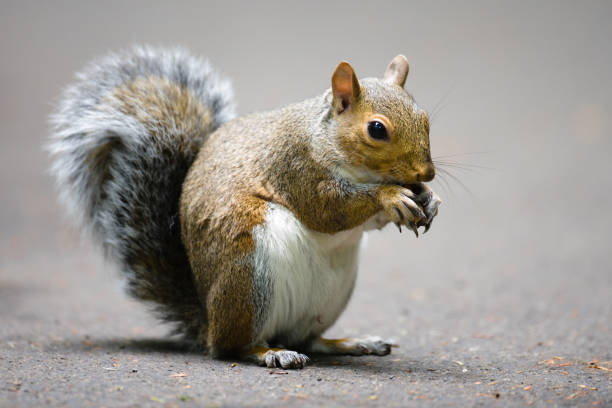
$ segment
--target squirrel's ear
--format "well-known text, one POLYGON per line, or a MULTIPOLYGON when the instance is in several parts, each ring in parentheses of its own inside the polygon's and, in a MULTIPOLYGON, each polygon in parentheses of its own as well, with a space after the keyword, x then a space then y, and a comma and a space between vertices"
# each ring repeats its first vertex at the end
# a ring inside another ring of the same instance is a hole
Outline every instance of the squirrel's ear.
POLYGON ((409 70, 409 65, 407 60, 405 56, 400 54, 395 57, 390 63, 387 68, 384 74, 384 81, 388 83, 399 85, 400 87, 404 86, 409 70))
POLYGON ((332 76, 333 106, 337 113, 341 113, 350 107, 356 100, 359 96, 361 91, 358 79, 353 69, 349 63, 343 61, 338 65, 332 76))

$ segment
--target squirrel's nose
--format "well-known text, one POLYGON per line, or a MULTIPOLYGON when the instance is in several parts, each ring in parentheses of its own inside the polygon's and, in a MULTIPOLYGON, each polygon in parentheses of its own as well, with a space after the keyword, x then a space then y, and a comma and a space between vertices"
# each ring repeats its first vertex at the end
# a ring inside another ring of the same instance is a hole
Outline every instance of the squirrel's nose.
POLYGON ((425 182, 433 180, 435 176, 435 169, 434 164, 430 162, 423 166, 417 173, 417 180, 425 182))

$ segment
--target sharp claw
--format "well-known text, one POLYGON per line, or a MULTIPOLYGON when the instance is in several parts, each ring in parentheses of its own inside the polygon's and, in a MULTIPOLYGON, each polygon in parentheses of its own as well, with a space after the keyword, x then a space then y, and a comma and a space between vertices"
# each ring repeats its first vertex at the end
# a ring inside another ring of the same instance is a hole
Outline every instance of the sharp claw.
POLYGON ((425 226, 424 232, 423 232, 424 234, 428 232, 430 228, 432 223, 431 222, 430 220, 425 226))
MULTIPOLYGON (((397 214, 401 221, 402 223, 404 220, 404 216, 401 212, 396 206, 395 208, 394 208, 397 214)), ((400 223, 399 222, 398 223, 397 222, 398 228, 400 223)))
POLYGON ((419 237, 418 228, 416 225, 417 224, 412 223, 411 222, 410 227, 415 234, 417 238, 419 237))
POLYGON ((398 228, 400 233, 402 233, 401 225, 398 221, 398 223, 396 223, 396 225, 398 228))
POLYGON ((412 213, 415 218, 424 218, 425 216, 424 212, 421 210, 417 208, 416 209, 411 207, 405 203, 403 202, 401 203, 412 213))

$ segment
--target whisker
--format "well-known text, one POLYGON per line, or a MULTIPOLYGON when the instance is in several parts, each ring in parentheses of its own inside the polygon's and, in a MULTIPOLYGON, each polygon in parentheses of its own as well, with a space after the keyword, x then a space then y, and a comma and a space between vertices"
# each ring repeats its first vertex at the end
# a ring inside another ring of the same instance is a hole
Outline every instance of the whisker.
POLYGON ((434 165, 437 167, 449 167, 460 170, 467 171, 477 172, 480 170, 488 170, 492 171, 496 170, 495 168, 484 166, 465 163, 446 162, 433 160, 434 165))
POLYGON ((471 197, 475 197, 474 193, 457 177, 446 169, 440 167, 439 171, 444 174, 451 178, 459 184, 471 197))
POLYGON ((470 152, 454 154, 445 155, 437 156, 433 157, 434 160, 437 159, 464 156, 471 155, 488 154, 493 153, 495 152, 491 150, 489 151, 482 151, 470 152))
POLYGON ((480 173, 479 169, 465 168, 449 165, 443 165, 435 162, 435 166, 436 170, 443 169, 449 171, 450 169, 466 173, 473 174, 478 174, 480 173))
POLYGON ((439 107, 439 109, 435 108, 435 110, 430 114, 429 115, 429 119, 430 125, 433 123, 438 116, 448 105, 449 104, 444 104, 439 107))
POLYGON ((455 195, 449 183, 446 179, 443 174, 438 174, 434 180, 433 181, 433 182, 438 184, 444 191, 446 196, 450 197, 451 195, 455 197, 455 195))
POLYGON ((430 125, 432 121, 433 123, 434 118, 449 104, 445 103, 449 96, 456 86, 456 84, 452 85, 438 101, 430 112, 429 116, 430 125))
POLYGON ((443 160, 433 159, 434 162, 444 164, 454 165, 458 165, 468 167, 482 168, 489 169, 494 169, 494 168, 477 164, 461 162, 448 160, 443 160))

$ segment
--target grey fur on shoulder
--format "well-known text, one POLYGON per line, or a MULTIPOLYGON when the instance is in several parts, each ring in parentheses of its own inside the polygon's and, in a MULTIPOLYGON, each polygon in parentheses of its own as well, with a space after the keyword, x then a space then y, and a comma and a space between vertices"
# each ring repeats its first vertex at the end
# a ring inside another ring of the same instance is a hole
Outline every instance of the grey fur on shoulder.
POLYGON ((102 244, 107 255, 118 262, 119 266, 127 274, 129 291, 136 297, 158 303, 157 310, 162 318, 177 323, 177 330, 191 337, 196 337, 205 325, 202 306, 197 296, 187 258, 180 237, 178 206, 182 183, 205 138, 221 124, 235 116, 232 91, 229 82, 214 72, 206 61, 192 56, 184 50, 138 47, 128 51, 109 55, 93 62, 77 75, 77 82, 65 90, 58 108, 51 118, 53 133, 48 147, 53 157, 52 171, 56 178, 61 199, 66 205, 71 217, 77 217, 79 224, 90 230, 102 244))

